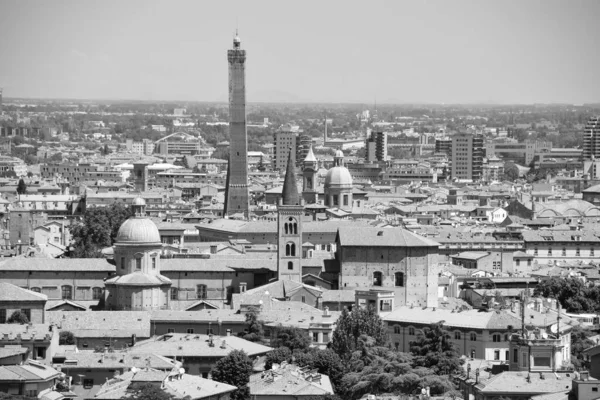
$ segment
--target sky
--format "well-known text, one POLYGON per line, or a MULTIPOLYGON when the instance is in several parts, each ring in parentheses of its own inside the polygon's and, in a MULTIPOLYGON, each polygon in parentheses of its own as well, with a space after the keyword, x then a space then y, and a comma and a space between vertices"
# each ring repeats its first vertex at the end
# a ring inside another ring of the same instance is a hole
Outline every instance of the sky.
POLYGON ((228 94, 227 49, 231 48, 236 27, 247 55, 246 84, 248 102, 414 103, 571 103, 600 102, 600 22, 600 0, 392 0, 302 0, 203 1, 189 0, 0 0, 0 87, 4 87, 4 97, 59 98, 171 101, 226 101, 228 94))

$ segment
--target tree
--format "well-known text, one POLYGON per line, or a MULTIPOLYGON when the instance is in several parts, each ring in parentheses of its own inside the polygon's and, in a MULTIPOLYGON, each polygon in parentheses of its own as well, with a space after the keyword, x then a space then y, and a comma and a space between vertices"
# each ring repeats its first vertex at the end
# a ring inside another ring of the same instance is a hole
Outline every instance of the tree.
POLYGON ((101 257, 101 249, 111 246, 116 238, 119 229, 123 222, 131 216, 131 210, 122 204, 115 204, 105 207, 89 208, 85 211, 82 221, 71 228, 71 232, 74 244, 70 257, 79 258, 96 258, 101 257))
POLYGON ((583 351, 596 345, 596 343, 589 338, 595 333, 578 325, 574 327, 571 332, 571 361, 577 370, 589 368, 589 362, 585 359, 583 351))
POLYGON ((451 340, 450 333, 443 328, 443 323, 439 322, 424 328, 422 333, 418 337, 416 341, 410 342, 410 350, 414 357, 414 365, 432 369, 436 374, 443 375, 453 374, 462 370, 462 361, 451 340))
POLYGON ((316 369, 320 373, 329 376, 334 389, 340 384, 345 372, 345 367, 340 357, 331 349, 320 350, 315 348, 312 348, 305 352, 298 351, 294 352, 293 357, 296 364, 302 367, 308 367, 311 369, 316 369))
POLYGON ((596 287, 587 287, 580 279, 568 277, 567 278, 555 276, 539 282, 534 291, 534 296, 538 296, 557 299, 558 301, 567 312, 575 313, 596 312, 600 307, 599 303, 600 297, 600 290, 596 287))
POLYGON ((28 324, 29 320, 25 313, 19 310, 15 310, 10 316, 7 320, 7 323, 12 324, 28 324))
POLYGON ((310 339, 308 335, 304 330, 294 327, 284 327, 280 325, 274 331, 274 336, 271 342, 271 347, 286 347, 292 351, 297 349, 302 350, 308 349, 310 345, 310 339))
POLYGON ((238 335, 244 339, 250 341, 255 342, 262 341, 264 333, 262 323, 258 319, 257 314, 255 310, 251 310, 245 316, 247 327, 243 332, 239 332, 238 335))
POLYGON ((273 364, 280 364, 284 361, 289 362, 292 360, 292 353, 290 349, 286 347, 280 347, 271 351, 266 355, 265 364, 265 369, 268 370, 272 368, 273 364))
POLYGON ((108 148, 108 144, 105 144, 103 150, 103 155, 105 155, 105 156, 111 153, 111 151, 109 147, 108 148))
POLYGON ((366 335, 374 340, 376 346, 383 346, 387 344, 388 339, 387 334, 387 330, 384 323, 373 308, 357 308, 350 312, 346 309, 343 310, 341 315, 338 320, 336 328, 332 336, 331 349, 343 360, 347 360, 357 348, 359 339, 362 335, 366 335))
POLYGON ((69 331, 61 331, 59 335, 59 345, 74 345, 75 343, 75 337, 73 333, 69 331))
POLYGON ((137 388, 131 396, 130 393, 121 398, 126 399, 149 400, 169 400, 174 399, 174 396, 168 393, 164 390, 159 387, 159 386, 148 383, 145 383, 137 388))
POLYGON ((23 178, 21 178, 18 183, 16 190, 19 195, 26 194, 27 190, 27 186, 23 178))
POLYGON ((240 350, 232 350, 226 357, 219 359, 211 371, 212 379, 219 382, 229 384, 237 387, 238 389, 233 392, 230 398, 233 400, 244 400, 249 399, 249 391, 248 384, 250 375, 252 372, 252 362, 246 353, 240 350))

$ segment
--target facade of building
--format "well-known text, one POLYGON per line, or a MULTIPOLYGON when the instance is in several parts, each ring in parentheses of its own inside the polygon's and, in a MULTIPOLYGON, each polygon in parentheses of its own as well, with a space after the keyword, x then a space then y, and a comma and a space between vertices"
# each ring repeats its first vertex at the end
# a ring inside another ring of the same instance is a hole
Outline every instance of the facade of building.
POLYGON ((460 134, 452 137, 452 148, 450 157, 451 163, 451 179, 478 181, 482 178, 483 152, 483 136, 479 135, 465 134, 460 134))
POLYGON ((312 150, 311 146, 307 155, 303 162, 302 174, 303 176, 303 184, 302 197, 305 202, 309 204, 316 203, 318 198, 316 175, 318 170, 318 161, 315 156, 312 150))
POLYGON ((337 241, 337 251, 336 258, 340 264, 339 281, 339 289, 358 289, 363 290, 372 289, 389 290, 394 292, 396 306, 411 305, 418 307, 436 307, 438 300, 438 272, 434 265, 438 253, 439 243, 399 228, 372 228, 342 227, 338 230, 337 241))
POLYGON ((288 157, 292 157, 295 166, 299 145, 299 127, 288 124, 280 126, 280 129, 275 132, 273 136, 273 149, 272 168, 276 171, 284 171, 288 163, 288 157), (293 149, 292 153, 289 149, 293 149))
POLYGON ((236 35, 233 42, 233 49, 228 50, 229 74, 229 113, 230 145, 224 211, 226 215, 238 213, 248 216, 249 206, 248 177, 248 163, 247 156, 248 150, 246 124, 246 102, 245 71, 246 51, 241 49, 241 39, 236 35))
POLYGON ((584 128, 583 137, 583 159, 588 160, 594 158, 600 158, 600 116, 592 116, 587 122, 584 128))
POLYGON ((325 180, 324 187, 324 202, 325 206, 333 208, 351 209, 353 205, 353 182, 349 170, 344 166, 343 161, 344 155, 341 150, 337 150, 334 159, 334 166, 328 170, 325 180))
POLYGON ((379 161, 382 162, 386 161, 388 157, 387 154, 387 133, 383 131, 372 130, 369 136, 366 140, 366 161, 371 163, 379 161))

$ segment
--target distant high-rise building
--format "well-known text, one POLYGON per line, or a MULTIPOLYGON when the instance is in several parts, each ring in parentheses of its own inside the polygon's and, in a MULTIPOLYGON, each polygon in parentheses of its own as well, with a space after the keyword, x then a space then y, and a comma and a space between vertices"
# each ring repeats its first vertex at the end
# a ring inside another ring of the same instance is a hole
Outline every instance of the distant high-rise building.
POLYGON ((233 43, 233 49, 228 50, 229 76, 229 113, 230 121, 229 125, 230 135, 229 161, 228 165, 224 211, 225 215, 230 215, 236 213, 243 213, 247 218, 249 209, 247 142, 245 99, 245 69, 246 51, 241 49, 241 42, 236 33, 233 43))
POLYGON ((368 162, 387 161, 387 132, 373 130, 370 134, 366 141, 366 161, 368 162))
POLYGON ((449 156, 451 155, 452 147, 452 139, 448 137, 443 137, 445 138, 437 138, 435 142, 435 153, 444 153, 448 155, 449 156))
POLYGON ((3 97, 2 99, 3 92, 3 88, 0 87, 0 114, 2 114, 3 110, 3 97))
POLYGON ((584 129, 583 146, 583 158, 586 160, 593 158, 600 158, 600 116, 594 116, 588 120, 584 129))
POLYGON ((296 166, 297 146, 299 131, 299 127, 289 124, 284 124, 273 134, 274 144, 273 151, 272 168, 277 171, 284 171, 288 163, 288 157, 291 153, 294 165, 296 166), (290 152, 290 148, 294 149, 294 151, 290 152))
POLYGON ((451 177, 454 179, 462 179, 476 181, 480 180, 482 177, 483 153, 484 151, 482 135, 466 134, 459 134, 452 137, 451 166, 451 177))

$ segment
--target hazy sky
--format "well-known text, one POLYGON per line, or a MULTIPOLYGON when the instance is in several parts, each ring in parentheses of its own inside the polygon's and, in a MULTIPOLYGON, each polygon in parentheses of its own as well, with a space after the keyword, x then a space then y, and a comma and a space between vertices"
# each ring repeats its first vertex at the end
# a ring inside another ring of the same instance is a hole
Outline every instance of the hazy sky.
POLYGON ((228 91, 226 50, 230 48, 237 22, 243 47, 247 50, 247 97, 249 101, 373 102, 432 103, 500 102, 504 103, 561 102, 600 102, 600 0, 498 0, 380 1, 328 0, 220 1, 138 0, 56 1, 0 0, 0 81, 5 97, 47 97, 160 100, 225 101, 228 91))

